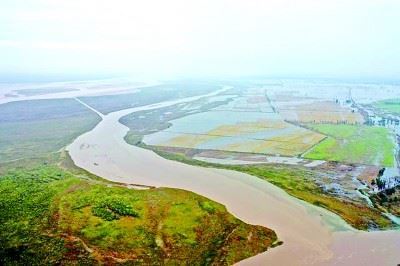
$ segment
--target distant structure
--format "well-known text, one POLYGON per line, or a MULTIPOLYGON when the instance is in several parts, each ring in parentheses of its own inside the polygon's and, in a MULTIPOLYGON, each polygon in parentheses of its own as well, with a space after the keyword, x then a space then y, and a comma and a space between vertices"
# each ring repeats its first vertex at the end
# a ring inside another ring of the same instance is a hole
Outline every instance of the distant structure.
POLYGON ((350 89, 349 87, 348 92, 347 98, 345 102, 347 103, 345 104, 352 104, 353 102, 352 96, 351 93, 351 87, 350 89))

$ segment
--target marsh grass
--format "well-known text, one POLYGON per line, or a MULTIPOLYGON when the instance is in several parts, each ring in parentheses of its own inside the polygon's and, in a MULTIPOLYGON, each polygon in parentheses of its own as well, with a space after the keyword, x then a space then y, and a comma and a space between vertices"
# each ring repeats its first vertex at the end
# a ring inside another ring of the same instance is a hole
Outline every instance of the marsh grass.
POLYGON ((63 264, 89 264, 102 263, 111 264, 121 261, 135 263, 177 265, 175 264, 204 265, 210 264, 223 265, 230 264, 267 250, 278 239, 273 231, 264 227, 248 225, 229 214, 224 206, 206 198, 184 190, 164 188, 141 190, 129 189, 120 185, 91 178, 82 171, 75 169, 73 173, 54 165, 43 165, 32 169, 15 169, 0 177, 0 264, 12 265, 63 264))
POLYGON ((73 99, 56 99, 54 100, 38 100, 15 102, 8 103, 0 105, 0 163, 8 161, 39 158, 56 152, 70 143, 78 136, 91 129, 100 121, 100 117, 73 99))

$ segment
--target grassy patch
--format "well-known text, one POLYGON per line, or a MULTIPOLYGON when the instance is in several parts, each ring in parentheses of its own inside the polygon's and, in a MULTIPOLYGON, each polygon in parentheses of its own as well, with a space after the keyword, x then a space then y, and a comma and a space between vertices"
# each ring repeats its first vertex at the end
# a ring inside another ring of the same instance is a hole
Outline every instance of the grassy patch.
POLYGON ((124 216, 131 217, 138 217, 139 215, 129 204, 117 199, 107 199, 109 200, 104 200, 100 202, 96 205, 92 207, 92 213, 96 216, 108 221, 116 220, 119 219, 124 216))
POLYGON ((0 105, 0 162, 29 158, 34 158, 44 156, 57 151, 74 140, 78 136, 94 127, 100 120, 99 116, 88 109, 73 99, 60 99, 56 100, 42 100, 13 102, 0 105))
POLYGON ((135 133, 130 130, 129 130, 127 134, 125 135, 124 140, 129 144, 133 145, 137 145, 142 141, 143 137, 142 135, 135 134, 135 133))
POLYGON ((0 177, 0 264, 93 264, 98 263, 113 264, 117 262, 174 265, 178 264, 201 265, 213 264, 224 265, 233 263, 266 250, 278 240, 272 230, 259 226, 248 225, 229 214, 224 206, 196 194, 183 190, 164 188, 141 190, 133 190, 117 184, 82 177, 54 166, 42 166, 34 169, 12 171, 0 177))
POLYGON ((394 154, 395 144, 388 129, 379 127, 344 125, 320 124, 318 125, 307 125, 311 128, 329 137, 323 141, 312 149, 310 152, 306 153, 304 157, 310 159, 324 160, 373 165, 393 167, 394 161, 394 154))
POLYGON ((395 113, 399 114, 400 112, 400 99, 391 99, 387 100, 384 100, 376 102, 373 105, 374 107, 390 113, 395 113))
POLYGON ((59 235, 55 235, 53 229, 55 225, 52 202, 56 196, 70 186, 75 184, 79 181, 74 179, 68 174, 54 167, 48 167, 29 171, 24 171, 18 170, 10 172, 6 175, 1 176, 0 183, 0 264, 4 265, 28 265, 51 264, 61 264, 66 263, 65 257, 69 254, 68 261, 84 264, 92 261, 88 253, 78 244, 72 245, 59 235))
POLYGON ((380 210, 375 208, 371 208, 365 205, 347 200, 340 199, 332 195, 325 193, 312 179, 313 172, 304 168, 295 166, 275 165, 225 165, 209 163, 192 159, 183 154, 165 152, 155 147, 151 147, 141 144, 143 147, 152 149, 161 156, 167 159, 174 160, 193 165, 208 167, 228 169, 246 173, 263 179, 283 189, 289 194, 295 197, 310 203, 324 208, 337 214, 354 227, 361 230, 376 229, 378 228, 383 229, 391 228, 393 225, 387 217, 381 214, 380 210))

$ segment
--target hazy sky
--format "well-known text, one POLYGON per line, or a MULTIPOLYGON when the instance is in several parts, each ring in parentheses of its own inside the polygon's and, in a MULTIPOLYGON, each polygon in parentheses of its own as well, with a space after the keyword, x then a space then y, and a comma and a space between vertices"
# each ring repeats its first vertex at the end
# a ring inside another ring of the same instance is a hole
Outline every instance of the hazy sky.
POLYGON ((94 0, 0 0, 0 74, 9 73, 86 73, 146 75, 165 77, 179 75, 197 76, 242 75, 299 76, 400 78, 400 0, 300 0, 296 1, 282 0, 181 0, 140 0, 112 0, 108 1, 94 0))

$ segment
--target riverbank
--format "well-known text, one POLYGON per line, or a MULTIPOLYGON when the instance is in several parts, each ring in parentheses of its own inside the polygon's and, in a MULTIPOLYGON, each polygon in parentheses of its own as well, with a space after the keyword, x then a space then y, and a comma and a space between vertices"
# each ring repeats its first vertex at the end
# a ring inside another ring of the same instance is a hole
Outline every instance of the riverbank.
POLYGON ((10 170, 5 174, 0 176, 0 201, 2 207, 0 211, 0 265, 9 265, 76 264, 81 265, 130 263, 171 265, 187 263, 191 265, 202 265, 206 264, 221 265, 232 264, 281 244, 273 231, 265 227, 246 224, 229 214, 224 206, 199 195, 183 190, 167 188, 132 189, 127 185, 105 181, 73 166, 63 168, 69 164, 68 158, 59 153, 59 166, 52 164, 39 164, 33 168, 22 166, 18 169, 10 170))
POLYGON ((238 164, 226 165, 201 161, 189 157, 182 153, 175 153, 163 150, 162 147, 148 146, 143 143, 139 143, 138 146, 151 150, 166 159, 180 162, 196 166, 232 170, 249 174, 253 176, 269 182, 281 188, 290 195, 309 203, 326 209, 337 214, 353 227, 360 230, 370 230, 389 229, 397 227, 378 209, 370 207, 367 204, 354 201, 330 194, 322 190, 314 181, 316 173, 304 168, 297 166, 272 165, 258 164, 248 164, 242 165, 238 164))

